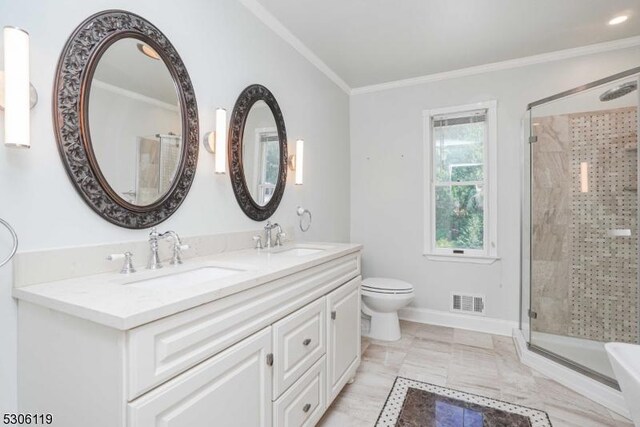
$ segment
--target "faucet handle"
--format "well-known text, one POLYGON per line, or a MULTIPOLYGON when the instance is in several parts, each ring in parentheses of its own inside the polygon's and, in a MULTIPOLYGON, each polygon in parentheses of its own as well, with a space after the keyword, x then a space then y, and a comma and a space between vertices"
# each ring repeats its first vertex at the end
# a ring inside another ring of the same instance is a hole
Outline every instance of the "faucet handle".
POLYGON ((186 244, 180 244, 176 241, 173 246, 173 253, 172 258, 170 262, 171 265, 178 265, 182 264, 182 258, 181 256, 183 251, 186 250, 190 249, 190 245, 186 244))
POLYGON ((276 234, 276 239, 275 246, 281 246, 284 244, 284 240, 286 237, 286 233, 284 232, 280 232, 276 234))
POLYGON ((261 236, 259 235, 255 235, 253 236, 253 240, 255 243, 255 249, 263 249, 262 240, 261 236))
POLYGON ((112 261, 124 259, 124 263, 122 268, 119 274, 126 274, 135 273, 136 271, 134 267, 132 262, 133 254, 129 251, 119 254, 112 254, 107 257, 107 260, 112 261))

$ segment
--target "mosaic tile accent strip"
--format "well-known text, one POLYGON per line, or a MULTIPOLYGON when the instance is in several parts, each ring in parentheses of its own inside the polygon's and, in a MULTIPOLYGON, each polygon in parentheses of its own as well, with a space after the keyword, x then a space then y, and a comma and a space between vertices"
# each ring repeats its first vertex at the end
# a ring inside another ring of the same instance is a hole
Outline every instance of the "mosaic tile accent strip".
POLYGON ((571 283, 569 290, 569 306, 571 322, 568 335, 602 341, 638 342, 638 252, 636 235, 638 231, 637 192, 637 108, 626 108, 614 110, 569 115, 569 132, 572 145, 571 161, 572 181, 571 203, 572 219, 570 223, 571 283), (583 186, 586 166, 588 179, 587 188, 583 186))
POLYGON ((547 414, 542 411, 448 388, 438 386, 397 376, 391 391, 376 423, 376 427, 390 427, 394 426, 411 427, 424 427, 433 426, 460 427, 467 426, 471 427, 487 425, 506 425, 516 427, 551 427, 552 425, 547 414))

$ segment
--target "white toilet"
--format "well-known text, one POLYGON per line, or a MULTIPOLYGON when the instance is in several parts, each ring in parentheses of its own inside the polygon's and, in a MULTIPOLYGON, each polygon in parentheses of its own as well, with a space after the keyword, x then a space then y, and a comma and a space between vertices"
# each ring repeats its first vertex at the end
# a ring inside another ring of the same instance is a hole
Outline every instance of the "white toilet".
POLYGON ((369 278, 362 281, 362 309, 363 313, 371 317, 370 329, 368 335, 370 338, 387 341, 395 341, 401 338, 399 321, 397 311, 410 303, 414 297, 414 289, 412 285, 406 282, 399 280, 387 278, 369 278))

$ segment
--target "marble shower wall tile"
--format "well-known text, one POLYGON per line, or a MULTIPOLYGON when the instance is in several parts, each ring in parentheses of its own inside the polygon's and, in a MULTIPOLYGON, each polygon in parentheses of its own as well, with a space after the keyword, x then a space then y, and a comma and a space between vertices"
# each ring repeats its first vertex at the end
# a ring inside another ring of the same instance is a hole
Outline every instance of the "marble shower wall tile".
POLYGON ((532 219, 532 246, 531 277, 532 309, 538 313, 538 317, 532 324, 533 330, 556 334, 567 335, 569 330, 568 304, 570 264, 569 224, 571 220, 571 186, 569 120, 567 116, 551 116, 535 119, 536 124, 535 129, 538 141, 532 145, 532 219))

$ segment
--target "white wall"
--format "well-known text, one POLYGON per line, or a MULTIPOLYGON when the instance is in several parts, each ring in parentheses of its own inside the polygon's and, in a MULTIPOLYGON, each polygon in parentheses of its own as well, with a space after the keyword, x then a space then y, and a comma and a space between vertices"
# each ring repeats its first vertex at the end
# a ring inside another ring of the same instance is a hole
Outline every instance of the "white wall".
MULTIPOLYGON (((39 93, 39 103, 32 112, 32 149, 22 151, 9 150, 0 145, 0 216, 13 224, 20 238, 22 251, 59 247, 145 239, 149 230, 132 231, 114 226, 100 218, 82 201, 69 181, 59 158, 53 131, 51 107, 51 92, 58 57, 68 37, 80 22, 93 13, 107 9, 122 8, 142 15, 163 31, 178 50, 191 76, 198 102, 201 134, 214 128, 215 108, 222 105, 230 112, 239 93, 251 83, 265 84, 275 95, 283 112, 292 149, 296 138, 305 138, 305 185, 294 187, 292 173, 280 207, 272 219, 288 226, 297 224, 296 206, 301 205, 311 210, 314 216, 313 227, 303 238, 311 240, 349 241, 349 97, 235 0, 186 0, 179 2, 168 0, 44 0, 32 1, 0 0, 0 26, 13 25, 27 29, 31 35, 31 79, 39 93)), ((245 216, 236 203, 228 175, 214 175, 214 157, 201 148, 196 177, 188 197, 175 215, 161 225, 161 229, 174 229, 184 236, 256 229, 262 227, 245 216)), ((15 306, 9 295, 11 280, 6 266, 0 274, 0 405, 11 405, 16 383, 11 378, 15 371, 15 306)), ((6 252, 7 245, 2 244, 0 254, 6 252)), ((4 116, 0 113, 0 130, 4 116)))
POLYGON ((523 146, 521 124, 528 103, 603 77, 640 65, 640 47, 507 70, 352 96, 350 112, 351 128, 351 239, 364 244, 363 276, 389 276, 406 280, 414 284, 416 291, 414 306, 448 312, 450 292, 455 290, 487 295, 487 316, 512 321, 518 320, 520 244, 521 156, 523 146), (430 261, 423 257, 423 128, 422 111, 426 109, 467 104, 488 100, 498 100, 498 249, 501 260, 491 265, 468 264, 430 261))

